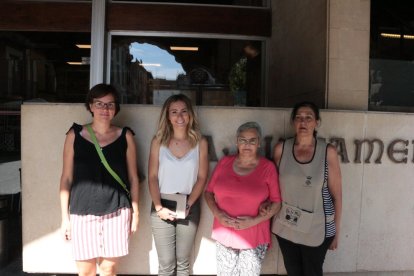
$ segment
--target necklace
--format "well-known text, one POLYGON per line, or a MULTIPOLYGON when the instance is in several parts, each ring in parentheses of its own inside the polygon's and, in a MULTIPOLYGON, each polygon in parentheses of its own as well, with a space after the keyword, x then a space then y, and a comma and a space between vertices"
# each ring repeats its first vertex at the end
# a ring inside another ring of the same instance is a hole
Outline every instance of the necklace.
POLYGON ((179 148, 183 148, 188 146, 188 140, 186 139, 179 139, 173 138, 171 141, 171 145, 174 147, 179 148))

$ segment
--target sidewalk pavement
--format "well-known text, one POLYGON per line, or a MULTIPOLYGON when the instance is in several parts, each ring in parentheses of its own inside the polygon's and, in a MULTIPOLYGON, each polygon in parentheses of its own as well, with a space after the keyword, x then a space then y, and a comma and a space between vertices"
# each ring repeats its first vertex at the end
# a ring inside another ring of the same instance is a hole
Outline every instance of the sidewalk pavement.
MULTIPOLYGON (((22 258, 21 256, 4 267, 0 267, 0 275, 3 276, 74 276, 74 274, 38 274, 26 273, 22 271, 22 258)), ((327 276, 414 276, 414 271, 409 271, 405 272, 366 272, 344 273, 327 273, 323 275, 327 276)), ((270 276, 278 276, 276 275, 267 275, 270 276)), ((121 276, 123 275, 118 275, 121 276)))

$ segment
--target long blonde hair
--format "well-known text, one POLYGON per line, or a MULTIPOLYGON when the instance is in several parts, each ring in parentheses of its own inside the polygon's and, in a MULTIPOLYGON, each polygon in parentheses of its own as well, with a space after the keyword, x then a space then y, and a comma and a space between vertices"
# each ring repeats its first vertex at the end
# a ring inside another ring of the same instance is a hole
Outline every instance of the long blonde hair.
POLYGON ((161 112, 159 120, 158 127, 156 134, 157 139, 159 140, 161 144, 168 147, 170 141, 173 135, 173 128, 171 123, 169 119, 169 108, 172 103, 180 101, 186 103, 187 110, 189 117, 189 122, 187 128, 187 133, 189 141, 192 147, 195 147, 201 139, 201 134, 198 121, 190 100, 188 97, 182 94, 177 94, 169 97, 164 103, 161 112))

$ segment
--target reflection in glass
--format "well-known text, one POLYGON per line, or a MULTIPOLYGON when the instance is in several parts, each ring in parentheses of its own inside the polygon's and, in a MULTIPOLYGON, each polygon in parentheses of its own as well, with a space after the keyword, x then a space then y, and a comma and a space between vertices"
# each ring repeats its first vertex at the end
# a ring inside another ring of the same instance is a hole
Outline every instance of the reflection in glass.
POLYGON ((90 44, 90 33, 65 33, 43 32, 0 32, 0 143, 0 163, 20 159, 20 113, 21 105, 25 102, 84 102, 85 96, 89 86, 89 63, 90 49, 79 49, 75 44, 90 44), (82 65, 68 65, 72 61, 78 62, 82 65))
POLYGON ((188 38, 148 37, 136 37, 112 36, 110 81, 120 92, 123 103, 155 104, 160 106, 171 94, 184 93, 197 105, 238 105, 261 106, 260 98, 262 91, 261 69, 262 65, 262 58, 260 54, 261 42, 253 42, 237 40, 188 38))
POLYGON ((170 80, 176 80, 178 75, 184 73, 183 69, 181 65, 175 61, 174 56, 162 49, 157 46, 146 43, 142 43, 132 42, 129 47, 129 51, 132 58, 131 63, 139 62, 140 66, 144 67, 144 69, 152 74, 156 78, 170 80))
POLYGON ((371 28, 370 55, 369 110, 396 111, 405 111, 414 112, 414 29, 412 23, 414 20, 414 14, 411 12, 414 8, 414 1, 408 1, 376 0, 371 2, 371 28))

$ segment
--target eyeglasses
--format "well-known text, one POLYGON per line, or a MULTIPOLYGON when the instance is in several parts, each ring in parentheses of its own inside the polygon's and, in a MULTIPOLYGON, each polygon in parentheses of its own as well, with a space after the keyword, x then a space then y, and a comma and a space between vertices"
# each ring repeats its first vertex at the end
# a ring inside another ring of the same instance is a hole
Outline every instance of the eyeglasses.
POLYGON ((308 123, 314 121, 315 119, 314 117, 310 115, 302 116, 297 115, 297 116, 294 117, 294 121, 297 122, 304 122, 308 123))
POLYGON ((237 143, 241 145, 254 145, 258 144, 258 138, 254 138, 248 139, 240 137, 237 138, 237 143))
POLYGON ((94 105, 97 109, 104 109, 108 108, 107 109, 111 110, 115 109, 116 106, 115 102, 111 102, 105 103, 100 101, 96 101, 93 103, 94 105))

